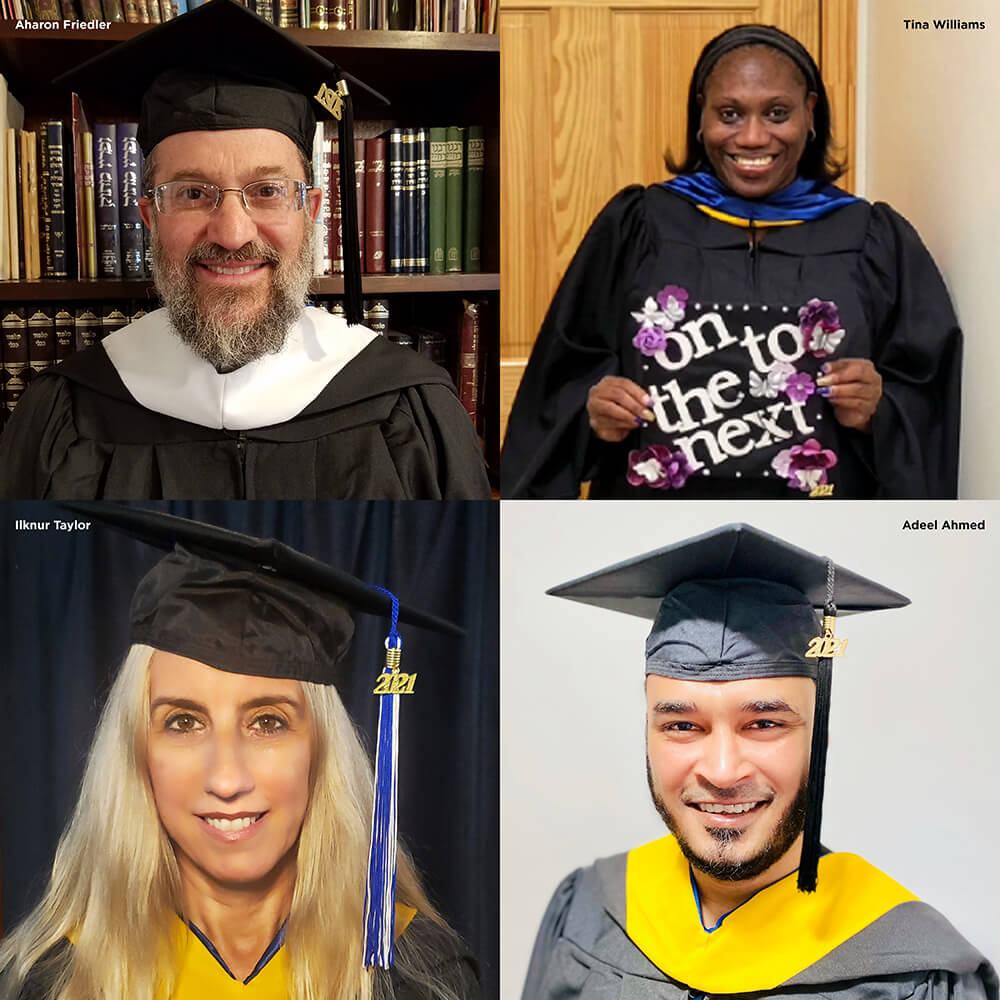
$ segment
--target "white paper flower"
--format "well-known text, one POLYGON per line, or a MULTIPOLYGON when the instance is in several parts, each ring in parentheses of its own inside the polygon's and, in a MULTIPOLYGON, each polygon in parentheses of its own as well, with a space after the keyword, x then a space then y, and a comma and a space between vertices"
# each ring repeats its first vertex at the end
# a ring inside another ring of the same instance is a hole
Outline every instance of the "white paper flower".
POLYGON ((755 371, 751 371, 749 377, 750 394, 755 397, 774 399, 784 390, 790 377, 796 373, 795 367, 787 362, 775 362, 768 371, 766 376, 762 377, 755 371))
POLYGON ((655 482, 663 477, 665 473, 663 465, 655 458, 650 458, 632 466, 633 471, 642 476, 647 482, 651 483, 655 482))
POLYGON ((846 332, 842 329, 825 329, 818 323, 812 328, 808 348, 816 357, 823 357, 834 353, 844 338, 846 332))
POLYGON ((639 323, 641 328, 646 328, 657 326, 664 330, 672 330, 675 322, 661 309, 653 297, 646 298, 642 311, 631 311, 631 316, 639 323))

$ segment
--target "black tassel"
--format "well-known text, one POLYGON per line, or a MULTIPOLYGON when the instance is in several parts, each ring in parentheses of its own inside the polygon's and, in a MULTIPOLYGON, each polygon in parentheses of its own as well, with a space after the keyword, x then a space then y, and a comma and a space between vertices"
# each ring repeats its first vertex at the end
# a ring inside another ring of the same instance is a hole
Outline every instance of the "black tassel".
POLYGON ((798 874, 798 890, 812 893, 816 888, 825 779, 832 677, 832 659, 827 657, 819 659, 817 670, 814 721, 808 779, 807 803, 802 851, 798 874))
POLYGON ((338 123, 338 137, 340 157, 340 183, 342 238, 344 258, 344 284, 346 321, 351 325, 363 323, 363 303, 357 211, 352 99, 349 92, 343 95, 342 115, 338 123))

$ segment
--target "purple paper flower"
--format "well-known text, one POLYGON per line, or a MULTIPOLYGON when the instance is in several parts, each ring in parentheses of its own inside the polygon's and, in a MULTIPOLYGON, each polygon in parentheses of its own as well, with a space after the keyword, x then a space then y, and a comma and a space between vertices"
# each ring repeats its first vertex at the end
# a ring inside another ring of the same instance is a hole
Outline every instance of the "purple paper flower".
POLYGON ((662 445, 652 445, 647 448, 634 450, 629 453, 626 477, 629 484, 636 487, 647 486, 658 489, 679 489, 683 487, 693 471, 683 451, 672 452, 669 447, 662 445))
POLYGON ((841 327, 838 309, 834 302, 821 300, 812 297, 804 306, 799 309, 798 314, 801 330, 809 330, 818 325, 827 330, 833 330, 841 327))
POLYGON ((675 323, 680 322, 684 317, 689 294, 686 290, 678 286, 667 285, 656 294, 656 302, 667 316, 675 323))
POLYGON ((827 357, 835 351, 846 333, 841 327, 838 309, 834 302, 812 298, 798 311, 799 323, 804 345, 817 358, 827 357))
POLYGON ((831 450, 823 449, 817 440, 810 438, 802 444, 780 451, 771 462, 772 468, 781 476, 787 479, 790 487, 805 492, 811 492, 816 486, 827 483, 827 470, 837 464, 837 455, 831 450))
POLYGON ((798 372, 789 377, 785 383, 784 390, 791 401, 798 402, 803 402, 816 391, 816 387, 810 375, 804 372, 798 372))
POLYGON ((652 356, 666 348, 666 340, 664 331, 660 327, 654 326, 641 327, 631 342, 644 356, 652 356))

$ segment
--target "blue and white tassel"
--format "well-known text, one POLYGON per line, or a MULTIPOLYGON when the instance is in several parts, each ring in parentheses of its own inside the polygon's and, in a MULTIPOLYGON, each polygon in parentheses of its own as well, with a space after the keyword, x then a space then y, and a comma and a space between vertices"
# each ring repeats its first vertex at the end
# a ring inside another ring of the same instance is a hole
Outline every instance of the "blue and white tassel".
POLYGON ((370 851, 366 887, 363 950, 365 967, 390 968, 393 963, 397 833, 398 735, 399 687, 385 683, 385 674, 399 674, 402 643, 397 631, 398 599, 384 588, 376 587, 392 599, 392 615, 390 632, 385 641, 386 655, 385 667, 375 692, 379 694, 379 717, 370 851))

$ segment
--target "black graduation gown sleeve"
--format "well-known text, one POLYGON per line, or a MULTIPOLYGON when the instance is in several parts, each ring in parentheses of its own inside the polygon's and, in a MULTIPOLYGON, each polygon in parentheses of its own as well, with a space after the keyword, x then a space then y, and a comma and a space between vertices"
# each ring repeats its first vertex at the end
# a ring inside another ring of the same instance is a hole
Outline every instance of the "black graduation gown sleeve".
POLYGON ((883 395, 873 419, 872 434, 873 460, 879 497, 891 499, 944 499, 957 497, 961 380, 962 336, 945 285, 931 257, 913 227, 889 206, 878 202, 872 208, 870 225, 859 265, 871 297, 870 308, 876 320, 872 359, 883 379, 883 395))
POLYGON ((604 376, 621 372, 617 333, 629 283, 634 279, 639 260, 649 251, 650 236, 644 213, 644 188, 634 185, 617 194, 595 219, 559 285, 533 349, 510 414, 501 463, 501 495, 506 498, 577 498, 581 481, 603 445, 592 436, 586 411, 587 392, 604 376))
MULTIPOLYGON (((477 962, 454 931, 437 924, 421 914, 417 914, 404 933, 404 938, 416 938, 424 953, 431 956, 427 969, 434 979, 450 988, 461 1000, 479 1000, 481 995, 479 970, 477 962)), ((393 1000, 430 1000, 430 995, 425 988, 406 981, 395 967, 390 971, 393 1000)))
POLYGON ((239 433, 207 428, 153 412, 135 402, 100 346, 83 351, 38 377, 24 394, 0 438, 0 499, 487 499, 491 494, 475 431, 445 371, 405 349, 380 339, 366 346, 301 414, 286 423, 239 433))

